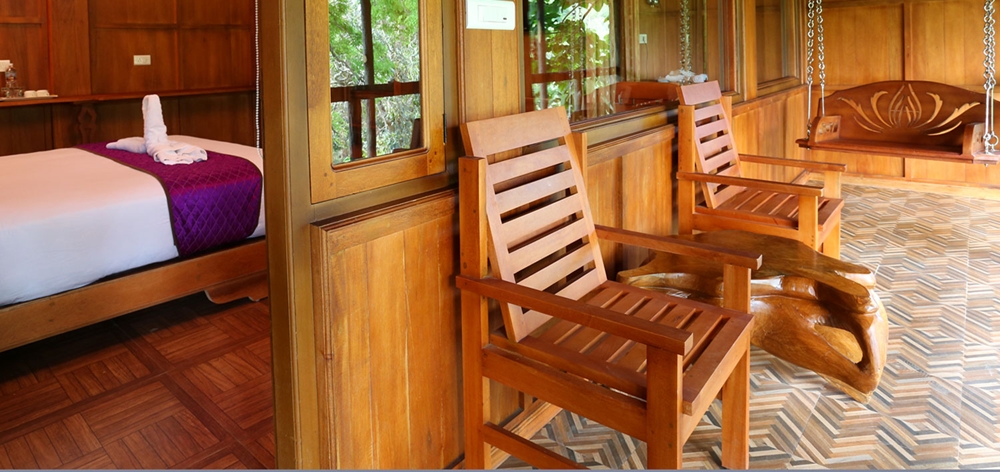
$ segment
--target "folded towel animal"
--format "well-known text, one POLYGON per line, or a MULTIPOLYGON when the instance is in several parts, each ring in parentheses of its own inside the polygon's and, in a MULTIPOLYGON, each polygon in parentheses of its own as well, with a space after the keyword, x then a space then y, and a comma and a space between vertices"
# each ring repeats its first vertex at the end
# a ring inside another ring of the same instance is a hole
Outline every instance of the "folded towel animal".
POLYGON ((169 140, 167 134, 167 129, 163 119, 161 104, 158 95, 149 95, 143 98, 142 107, 144 122, 144 133, 143 137, 124 138, 107 144, 107 148, 137 153, 147 154, 153 157, 155 161, 168 165, 181 164, 189 164, 207 160, 207 152, 202 148, 182 142, 169 140))
POLYGON ((159 97, 156 95, 148 95, 143 98, 142 105, 142 110, 144 121, 143 137, 148 151, 151 146, 168 141, 167 134, 167 129, 162 116, 162 109, 159 97))
POLYGON ((153 157, 155 161, 168 165, 181 164, 189 164, 207 159, 207 153, 204 149, 185 143, 168 140, 166 126, 163 119, 161 104, 158 95, 148 95, 143 99, 142 108, 144 120, 144 136, 145 152, 153 157))
POLYGON ((207 160, 207 152, 202 148, 189 144, 177 141, 168 140, 148 147, 147 153, 153 156, 154 160, 163 164, 169 165, 180 164, 189 164, 202 161, 207 160))
POLYGON ((117 141, 108 143, 106 147, 109 149, 121 150, 134 153, 145 154, 147 153, 144 137, 131 137, 129 138, 122 138, 117 141))

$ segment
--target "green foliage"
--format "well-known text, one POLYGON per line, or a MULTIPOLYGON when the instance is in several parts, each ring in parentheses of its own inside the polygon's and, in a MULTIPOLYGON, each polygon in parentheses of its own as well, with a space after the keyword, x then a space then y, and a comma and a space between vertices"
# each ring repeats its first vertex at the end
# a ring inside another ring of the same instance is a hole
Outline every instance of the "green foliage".
POLYGON ((526 4, 529 14, 525 26, 529 43, 529 65, 531 74, 572 72, 573 79, 534 84, 532 88, 536 108, 565 106, 571 116, 582 112, 585 106, 614 107, 608 99, 599 104, 593 103, 596 89, 617 82, 615 75, 583 78, 583 72, 617 66, 618 58, 615 17, 620 11, 620 3, 612 0, 532 0, 526 4))
MULTIPOLYGON (((373 80, 370 84, 366 79, 364 40, 364 26, 362 18, 361 0, 329 0, 328 7, 329 23, 331 87, 339 87, 384 84, 394 81, 409 82, 420 80, 419 13, 418 0, 371 0, 373 62, 372 66, 373 80)), ((420 95, 376 99, 375 107, 376 127, 376 155, 384 155, 399 149, 409 148, 414 120, 421 116, 420 95)), ((350 161, 350 121, 347 103, 332 103, 331 110, 334 163, 350 161)), ((364 125, 364 157, 373 157, 367 155, 367 144, 372 138, 364 125)), ((367 123, 367 105, 362 105, 363 114, 362 123, 367 123)))

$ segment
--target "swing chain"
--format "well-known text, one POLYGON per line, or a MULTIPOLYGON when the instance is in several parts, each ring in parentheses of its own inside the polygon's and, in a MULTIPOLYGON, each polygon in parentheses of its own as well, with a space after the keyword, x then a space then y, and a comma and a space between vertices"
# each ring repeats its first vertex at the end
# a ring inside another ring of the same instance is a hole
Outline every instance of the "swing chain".
POLYGON ((985 102, 985 133, 983 137, 985 152, 991 154, 995 152, 1000 140, 994 129, 994 102, 993 95, 996 84, 995 71, 995 48, 996 42, 995 37, 994 0, 985 0, 984 7, 985 14, 984 21, 984 53, 985 57, 984 62, 985 70, 984 74, 985 82, 984 88, 986 93, 985 102))
POLYGON ((818 65, 820 88, 820 115, 825 117, 825 93, 826 71, 825 60, 823 7, 822 0, 816 0, 817 34, 818 65))
POLYGON ((806 116, 807 120, 806 127, 807 139, 810 137, 811 131, 810 121, 812 113, 811 109, 812 105, 812 90, 814 70, 814 50, 815 46, 814 42, 815 30, 815 0, 809 0, 807 14, 807 29, 806 33, 807 39, 807 45, 806 50, 807 54, 806 65, 807 102, 807 111, 806 116))
POLYGON ((690 4, 690 0, 681 0, 680 5, 680 45, 681 53, 680 66, 682 71, 692 71, 691 35, 690 4))

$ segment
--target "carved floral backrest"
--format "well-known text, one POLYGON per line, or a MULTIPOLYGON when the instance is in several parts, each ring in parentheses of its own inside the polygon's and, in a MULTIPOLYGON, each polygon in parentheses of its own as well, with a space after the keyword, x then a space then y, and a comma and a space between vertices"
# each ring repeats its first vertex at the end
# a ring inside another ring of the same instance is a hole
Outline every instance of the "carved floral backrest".
MULTIPOLYGON (((578 167, 584 152, 573 138, 564 108, 554 108, 469 123, 462 126, 467 155, 488 158, 486 174, 486 217, 489 236, 489 256, 492 275, 503 280, 577 300, 607 280, 581 171, 578 167), (557 145, 513 157, 508 157, 527 147, 557 141, 557 145)), ((501 305, 508 337, 517 342, 549 320, 549 316, 508 304, 501 305)))
MULTIPOLYGON (((695 172, 737 177, 742 177, 741 166, 735 140, 732 135, 731 125, 718 82, 713 81, 700 84, 682 86, 679 95, 681 106, 681 120, 687 120, 694 123, 690 128, 694 137, 681 136, 681 139, 692 139, 692 152, 694 156, 695 172)), ((702 183, 701 187, 706 205, 710 208, 714 208, 741 191, 744 187, 727 186, 711 183, 702 183)), ((688 128, 682 125, 682 132, 688 128)))
POLYGON ((873 83, 835 92, 826 98, 826 116, 841 115, 839 132, 842 139, 861 139, 867 141, 907 142, 917 144, 947 146, 961 146, 965 125, 985 121, 984 94, 940 83, 923 81, 887 81, 873 83))

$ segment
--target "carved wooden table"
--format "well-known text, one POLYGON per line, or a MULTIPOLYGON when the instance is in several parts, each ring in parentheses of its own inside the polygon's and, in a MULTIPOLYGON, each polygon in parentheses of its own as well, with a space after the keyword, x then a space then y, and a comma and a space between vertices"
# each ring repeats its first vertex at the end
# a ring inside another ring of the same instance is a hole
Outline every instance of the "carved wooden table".
MULTIPOLYGON (((751 275, 751 313, 757 317, 751 343, 784 360, 816 372, 857 400, 866 403, 878 384, 886 360, 888 327, 884 308, 874 291, 875 277, 871 271, 861 266, 830 258, 794 240, 739 231, 719 231, 679 237, 735 249, 747 250, 763 254, 763 266, 751 275)), ((712 262, 659 253, 647 264, 636 269, 619 273, 618 281, 720 305, 722 301, 722 267, 712 262)))

